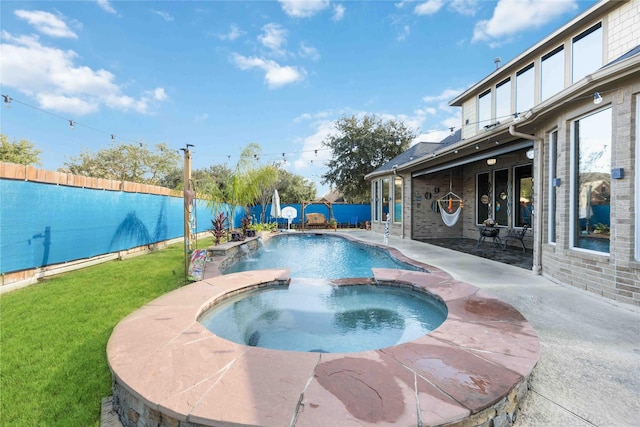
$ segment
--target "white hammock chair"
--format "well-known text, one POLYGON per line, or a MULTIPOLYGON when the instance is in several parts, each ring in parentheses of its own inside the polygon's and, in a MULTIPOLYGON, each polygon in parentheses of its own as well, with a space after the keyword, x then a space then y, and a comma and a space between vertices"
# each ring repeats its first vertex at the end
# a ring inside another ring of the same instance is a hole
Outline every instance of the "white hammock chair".
POLYGON ((462 198, 461 198, 451 191, 441 198, 437 200, 440 208, 440 212, 443 222, 449 227, 454 226, 457 222, 461 212, 461 210, 464 206, 464 202, 462 198), (457 204, 457 209, 454 210, 454 204, 457 204))

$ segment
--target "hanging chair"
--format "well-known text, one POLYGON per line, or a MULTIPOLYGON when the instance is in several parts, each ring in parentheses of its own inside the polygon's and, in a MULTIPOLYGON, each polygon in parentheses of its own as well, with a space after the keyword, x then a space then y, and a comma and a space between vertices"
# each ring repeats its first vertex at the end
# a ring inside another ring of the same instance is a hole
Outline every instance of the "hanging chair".
POLYGON ((451 191, 442 198, 438 199, 438 203, 441 216, 444 223, 449 227, 454 226, 457 222, 461 212, 461 210, 464 206, 464 202, 462 198, 461 198, 451 191), (454 211, 454 207, 457 203, 457 207, 454 211))

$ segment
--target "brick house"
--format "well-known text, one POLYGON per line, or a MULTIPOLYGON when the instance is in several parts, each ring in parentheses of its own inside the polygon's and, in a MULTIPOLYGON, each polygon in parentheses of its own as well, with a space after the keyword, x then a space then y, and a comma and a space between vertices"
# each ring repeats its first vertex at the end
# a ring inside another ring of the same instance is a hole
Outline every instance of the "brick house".
POLYGON ((502 229, 519 229, 526 224, 531 227, 525 238, 526 248, 533 248, 533 273, 614 299, 640 306, 640 174, 635 173, 640 164, 640 139, 637 129, 640 113, 640 2, 604 0, 596 4, 453 99, 449 105, 462 108, 460 128, 442 141, 419 143, 365 177, 372 183, 372 229, 381 232, 388 213, 390 234, 417 240, 446 237, 476 239, 484 220, 494 219, 502 229), (464 202, 454 222, 458 195, 464 202), (440 213, 444 206, 448 216, 440 213))

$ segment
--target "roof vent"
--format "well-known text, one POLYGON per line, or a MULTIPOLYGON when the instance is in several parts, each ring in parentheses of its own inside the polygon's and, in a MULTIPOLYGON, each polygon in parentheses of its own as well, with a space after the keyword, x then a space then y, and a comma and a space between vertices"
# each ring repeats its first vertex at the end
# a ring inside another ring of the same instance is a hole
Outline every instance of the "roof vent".
POLYGON ((500 66, 501 61, 501 57, 496 57, 494 60, 495 66, 496 64, 496 68, 497 70, 500 66))

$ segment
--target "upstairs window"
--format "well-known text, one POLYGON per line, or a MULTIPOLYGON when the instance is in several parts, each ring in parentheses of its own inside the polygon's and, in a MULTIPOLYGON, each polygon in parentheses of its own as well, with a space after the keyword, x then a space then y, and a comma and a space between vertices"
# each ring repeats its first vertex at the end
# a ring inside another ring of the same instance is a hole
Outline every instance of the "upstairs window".
POLYGON ((521 113, 530 109, 534 106, 535 99, 534 98, 535 84, 534 65, 530 63, 530 65, 516 73, 516 112, 521 113))
POLYGON ((491 91, 489 90, 480 95, 478 98, 478 129, 482 129, 483 127, 491 124, 491 91))
POLYGON ((564 47, 560 46, 542 57, 541 62, 541 73, 540 98, 541 102, 556 94, 564 89, 564 70, 565 66, 564 55, 564 47))
POLYGON ((500 83, 496 86, 495 115, 495 120, 500 122, 512 114, 511 109, 511 83, 510 79, 506 79, 500 83))
POLYGON ((602 25, 599 23, 577 36, 573 38, 572 49, 572 83, 575 83, 587 75, 595 71, 603 65, 602 59, 603 55, 602 52, 603 46, 602 25))

